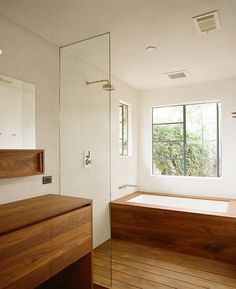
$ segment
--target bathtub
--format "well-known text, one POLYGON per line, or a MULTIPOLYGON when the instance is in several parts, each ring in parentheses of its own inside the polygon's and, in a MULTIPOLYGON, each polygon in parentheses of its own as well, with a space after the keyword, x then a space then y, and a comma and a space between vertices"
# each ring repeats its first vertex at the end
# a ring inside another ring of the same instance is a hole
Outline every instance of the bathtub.
POLYGON ((221 201, 201 199, 197 199, 182 197, 177 197, 165 196, 155 195, 141 194, 137 196, 128 200, 128 202, 142 204, 146 204, 158 206, 163 207, 173 208, 177 208, 191 211, 206 212, 217 212, 226 213, 228 210, 229 205, 229 201, 221 201))
POLYGON ((112 238, 133 242, 179 252, 236 264, 236 200, 190 197, 153 193, 137 192, 111 202, 111 218, 112 238))

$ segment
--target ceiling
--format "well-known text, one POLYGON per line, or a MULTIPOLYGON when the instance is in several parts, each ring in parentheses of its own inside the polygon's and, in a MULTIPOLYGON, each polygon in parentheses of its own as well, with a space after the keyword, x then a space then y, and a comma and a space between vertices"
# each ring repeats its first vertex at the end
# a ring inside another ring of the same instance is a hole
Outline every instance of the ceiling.
MULTIPOLYGON (((0 0, 0 14, 38 34, 56 45, 61 46, 98 34, 110 31, 112 38, 112 74, 121 80, 140 90, 163 86, 179 85, 228 78, 236 76, 236 0, 98 0, 0 0), (205 35, 198 34, 193 24, 192 17, 213 10, 218 10, 222 29, 205 35), (177 71, 187 69, 188 75, 186 79, 171 80, 163 73, 171 71, 177 71), (145 46, 156 45, 158 50, 151 54, 146 53, 145 46)), ((94 63, 102 68, 102 64, 98 54, 94 57, 94 63)))

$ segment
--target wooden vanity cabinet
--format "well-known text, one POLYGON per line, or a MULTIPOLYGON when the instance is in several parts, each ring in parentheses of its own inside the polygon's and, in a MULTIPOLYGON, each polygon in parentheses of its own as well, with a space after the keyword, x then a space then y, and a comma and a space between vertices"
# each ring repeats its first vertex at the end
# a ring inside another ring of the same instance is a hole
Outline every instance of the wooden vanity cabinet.
POLYGON ((27 289, 40 288, 75 289, 73 288, 87 289, 92 288, 92 271, 91 267, 92 235, 92 204, 90 200, 72 197, 53 195, 48 195, 2 205, 0 207, 0 289, 27 289))

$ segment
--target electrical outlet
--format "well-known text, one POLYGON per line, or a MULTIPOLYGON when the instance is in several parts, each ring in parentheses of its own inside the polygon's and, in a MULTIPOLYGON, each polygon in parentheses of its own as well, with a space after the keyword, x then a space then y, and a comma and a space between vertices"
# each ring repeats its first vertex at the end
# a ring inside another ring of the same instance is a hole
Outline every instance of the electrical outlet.
POLYGON ((52 183, 52 176, 43 176, 42 178, 42 182, 43 184, 47 184, 52 183))

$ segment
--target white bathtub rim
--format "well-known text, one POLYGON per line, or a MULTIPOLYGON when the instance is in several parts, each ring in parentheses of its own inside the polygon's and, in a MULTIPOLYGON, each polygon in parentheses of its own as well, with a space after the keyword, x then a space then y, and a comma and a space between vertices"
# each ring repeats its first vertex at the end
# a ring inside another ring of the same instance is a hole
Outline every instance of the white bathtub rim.
POLYGON ((141 194, 137 196, 134 196, 127 200, 128 203, 132 203, 140 205, 146 205, 156 207, 164 208, 172 210, 183 210, 189 212, 214 213, 224 214, 227 213, 229 207, 230 201, 224 200, 214 200, 198 198, 170 196, 163 195, 145 194, 141 194))

